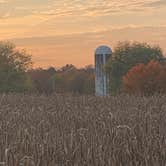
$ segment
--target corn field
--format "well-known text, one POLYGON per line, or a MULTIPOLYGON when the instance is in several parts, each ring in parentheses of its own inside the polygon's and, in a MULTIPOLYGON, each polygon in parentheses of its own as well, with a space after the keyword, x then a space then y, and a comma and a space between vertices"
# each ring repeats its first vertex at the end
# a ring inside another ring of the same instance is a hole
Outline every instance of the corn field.
POLYGON ((166 96, 158 95, 150 97, 119 95, 121 96, 103 98, 90 96, 68 95, 54 95, 50 96, 40 95, 31 95, 10 94, 6 95, 0 95, 0 166, 86 166, 166 166, 166 96))

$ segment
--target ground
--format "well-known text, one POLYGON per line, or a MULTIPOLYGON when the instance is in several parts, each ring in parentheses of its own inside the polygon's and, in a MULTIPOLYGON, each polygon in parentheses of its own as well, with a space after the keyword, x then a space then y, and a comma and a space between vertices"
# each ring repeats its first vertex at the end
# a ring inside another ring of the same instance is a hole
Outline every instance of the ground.
POLYGON ((25 165, 30 166, 116 166, 165 166, 166 160, 166 134, 165 130, 166 124, 166 96, 158 95, 150 97, 119 95, 121 96, 103 98, 91 96, 65 95, 55 95, 47 96, 43 95, 3 94, 0 98, 0 165, 17 166, 25 165))

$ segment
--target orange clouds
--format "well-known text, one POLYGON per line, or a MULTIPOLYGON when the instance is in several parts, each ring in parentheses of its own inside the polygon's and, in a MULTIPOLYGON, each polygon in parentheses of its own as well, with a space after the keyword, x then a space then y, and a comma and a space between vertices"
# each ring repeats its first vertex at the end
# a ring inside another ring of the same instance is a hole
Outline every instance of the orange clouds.
POLYGON ((166 5, 165 0, 90 0, 23 0, 0 0, 0 40, 10 39, 15 42, 18 47, 24 47, 33 53, 33 59, 35 62, 35 66, 47 66, 51 65, 60 66, 68 63, 72 63, 78 66, 82 66, 93 63, 93 50, 100 44, 108 44, 112 46, 120 40, 131 40, 146 41, 153 44, 160 44, 164 49, 165 45, 165 27, 166 23, 165 19, 166 15, 166 5), (160 28, 156 28, 158 24, 160 28))
POLYGON ((130 40, 143 42, 147 42, 153 45, 160 45, 166 52, 166 27, 130 27, 115 29, 108 31, 102 31, 90 33, 84 33, 69 35, 56 36, 44 37, 36 37, 21 39, 17 39, 13 40, 18 46, 26 48, 33 54, 34 67, 38 67, 40 66, 44 67, 53 66, 59 67, 64 65, 68 63, 73 64, 79 67, 82 67, 86 65, 93 64, 94 62, 94 52, 95 48, 99 45, 104 44, 111 46, 112 48, 116 45, 118 41, 130 40))
POLYGON ((65 34, 82 33, 94 31, 110 30, 110 27, 127 26, 133 24, 137 26, 147 26, 162 25, 166 24, 164 14, 166 17, 166 7, 165 0, 130 0, 132 1, 124 0, 95 0, 91 1, 87 0, 82 1, 76 0, 63 0, 59 1, 55 0, 17 0, 0 0, 0 19, 1 39, 18 37, 47 36, 61 35, 65 34))

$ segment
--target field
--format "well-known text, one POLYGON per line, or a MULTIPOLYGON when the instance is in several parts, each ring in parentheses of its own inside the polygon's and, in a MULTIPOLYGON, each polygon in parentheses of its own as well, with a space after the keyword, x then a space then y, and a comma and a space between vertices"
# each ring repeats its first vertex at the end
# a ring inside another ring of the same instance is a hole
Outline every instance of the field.
POLYGON ((10 94, 8 95, 0 95, 0 165, 9 166, 166 166, 166 96, 156 95, 152 97, 138 97, 121 95, 116 97, 100 98, 89 96, 57 95, 47 96, 10 94))

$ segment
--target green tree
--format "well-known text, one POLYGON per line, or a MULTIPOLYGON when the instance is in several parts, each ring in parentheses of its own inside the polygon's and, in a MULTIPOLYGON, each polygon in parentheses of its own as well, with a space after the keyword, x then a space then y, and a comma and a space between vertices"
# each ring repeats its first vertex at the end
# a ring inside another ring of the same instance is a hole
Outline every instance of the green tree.
POLYGON ((111 89, 111 93, 115 94, 121 90, 122 84, 122 78, 128 71, 130 69, 137 64, 141 63, 146 64, 152 60, 158 60, 162 58, 163 58, 163 53, 160 47, 156 46, 151 46, 145 43, 133 42, 120 42, 114 50, 113 55, 113 56, 107 64, 106 66, 106 70, 109 74, 110 72, 111 82, 111 86, 110 84, 111 89))
POLYGON ((17 50, 14 44, 7 42, 0 42, 0 92, 4 92, 21 91, 27 90, 31 85, 30 84, 31 81, 29 79, 26 74, 27 70, 31 67, 32 63, 31 60, 31 56, 24 51, 25 50, 19 51, 17 50))

